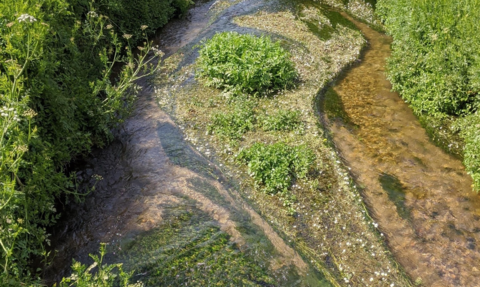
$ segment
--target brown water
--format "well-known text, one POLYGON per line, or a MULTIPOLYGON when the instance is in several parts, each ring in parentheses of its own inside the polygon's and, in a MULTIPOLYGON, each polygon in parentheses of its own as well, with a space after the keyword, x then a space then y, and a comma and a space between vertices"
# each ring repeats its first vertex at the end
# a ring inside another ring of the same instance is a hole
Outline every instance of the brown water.
POLYGON ((362 61, 340 78, 332 90, 326 92, 320 99, 321 109, 325 111, 323 118, 329 126, 334 143, 359 183, 364 187, 363 196, 380 228, 387 238, 389 247, 414 281, 421 282, 426 286, 480 286, 480 251, 478 245, 480 241, 480 198, 471 188, 472 181, 466 173, 461 161, 447 154, 431 142, 418 120, 397 93, 391 92, 391 85, 385 76, 386 59, 390 56, 390 38, 371 29, 365 24, 354 22, 368 40, 369 47, 364 54, 362 61))
MULTIPOLYGON (((318 286, 322 280, 320 274, 307 274, 310 268, 292 247, 285 242, 264 219, 243 201, 236 191, 235 183, 226 178, 216 165, 202 156, 184 140, 182 133, 169 116, 158 107, 152 86, 145 81, 133 114, 116 134, 116 140, 106 149, 95 151, 89 159, 77 163, 78 177, 84 186, 93 186, 93 176, 97 174, 104 178, 97 184, 94 192, 87 196, 83 204, 69 203, 63 212, 63 219, 52 233, 52 244, 56 250, 54 261, 44 272, 45 284, 51 284, 68 275, 72 259, 89 264, 88 253, 97 253, 100 241, 112 245, 165 224, 163 216, 173 210, 199 211, 199 216, 208 215, 212 223, 226 233, 240 250, 263 250, 257 254, 258 262, 267 266, 272 271, 280 285, 318 286)), ((192 41, 199 41, 201 32, 207 25, 209 18, 207 14, 213 2, 199 4, 190 11, 190 17, 185 20, 173 20, 157 36, 157 41, 168 56, 192 41)), ((234 15, 255 8, 256 1, 246 1, 226 11, 226 15, 234 15)), ((117 262, 114 253, 107 258, 109 262, 117 262)), ((216 25, 222 25, 221 20, 216 25)))

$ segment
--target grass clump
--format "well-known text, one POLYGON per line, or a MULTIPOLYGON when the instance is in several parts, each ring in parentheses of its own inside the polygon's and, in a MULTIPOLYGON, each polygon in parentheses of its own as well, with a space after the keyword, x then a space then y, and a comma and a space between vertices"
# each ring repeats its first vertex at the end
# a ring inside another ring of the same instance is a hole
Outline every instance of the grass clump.
POLYGON ((211 133, 217 134, 218 136, 232 140, 240 140, 245 133, 253 129, 255 123, 254 102, 249 100, 241 101, 236 101, 234 104, 234 108, 232 112, 225 113, 225 112, 214 113, 211 119, 211 123, 208 128, 208 132, 211 133))
POLYGON ((480 37, 477 30, 480 12, 480 2, 476 0, 447 1, 401 0, 388 1, 382 0, 377 2, 377 11, 383 19, 388 32, 393 36, 392 55, 389 61, 389 78, 393 86, 411 106, 417 115, 439 118, 451 118, 458 119, 460 123, 452 125, 459 128, 451 131, 459 131, 465 143, 463 155, 467 171, 474 177, 476 191, 480 190, 480 152, 476 144, 478 131, 470 131, 470 127, 475 126, 476 116, 472 116, 480 109, 480 58, 477 53, 480 48, 480 37))
POLYGON ((248 172, 254 179, 256 185, 261 185, 266 193, 273 194, 280 192, 287 192, 294 179, 301 179, 306 178, 309 171, 313 168, 313 164, 315 160, 315 155, 307 146, 303 145, 295 147, 290 146, 282 142, 273 144, 255 143, 250 147, 241 151, 237 157, 241 161, 248 164, 248 172))
POLYGON ((276 91, 292 87, 297 76, 297 73, 293 63, 290 59, 290 53, 282 48, 278 42, 272 42, 270 38, 264 36, 260 37, 256 37, 252 35, 242 35, 235 32, 222 32, 217 34, 205 43, 199 53, 198 63, 199 67, 197 74, 200 77, 205 79, 205 85, 237 93, 244 93, 256 95, 263 95, 269 92, 276 91))
POLYGON ((297 129, 301 125, 300 113, 299 111, 285 110, 279 110, 278 112, 272 115, 267 115, 261 118, 261 122, 262 126, 265 131, 289 131, 297 129))

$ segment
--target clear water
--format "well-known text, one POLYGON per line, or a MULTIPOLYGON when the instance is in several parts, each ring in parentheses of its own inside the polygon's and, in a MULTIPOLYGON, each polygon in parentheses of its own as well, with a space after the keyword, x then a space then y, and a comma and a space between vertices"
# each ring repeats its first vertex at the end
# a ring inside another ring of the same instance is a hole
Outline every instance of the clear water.
POLYGON ((426 286, 480 286, 480 254, 478 246, 480 239, 480 198, 471 188, 472 181, 466 173, 461 161, 449 155, 432 143, 407 104, 403 101, 397 93, 391 92, 391 85, 385 75, 386 60, 390 54, 391 38, 371 29, 365 24, 354 21, 369 42, 369 46, 360 62, 343 75, 332 88, 321 96, 320 103, 325 112, 323 118, 328 125, 335 145, 363 188, 363 195, 373 216, 386 236, 389 246, 397 259, 414 281, 421 282, 426 286))
MULTIPOLYGON (((72 259, 88 264, 92 263, 87 254, 97 252, 100 242, 108 243, 106 262, 115 263, 122 262, 127 270, 136 270, 134 279, 146 282, 148 286, 171 285, 180 282, 201 286, 222 282, 233 278, 247 280, 241 284, 293 286, 330 286, 320 273, 312 269, 278 233, 236 193, 236 184, 226 179, 218 168, 185 142, 181 131, 167 114, 159 108, 153 95, 153 87, 145 80, 143 93, 137 101, 134 113, 117 132, 115 141, 106 149, 94 151, 91 157, 77 164, 79 181, 83 181, 82 186, 91 186, 94 182, 92 178, 96 173, 104 178, 96 184, 96 190, 88 196, 83 204, 70 203, 65 206, 62 220, 53 232, 52 245, 57 251, 53 262, 44 272, 45 283, 51 284, 68 275, 72 259), (264 275, 265 280, 259 275, 249 278, 251 272, 264 275), (184 271, 175 272, 176 267, 184 271)), ((199 4, 191 10, 188 19, 171 21, 157 36, 156 41, 168 56, 197 38, 210 19, 207 14, 213 2, 199 4)), ((226 11, 231 14, 237 14, 256 6, 254 1, 246 1, 226 11)))

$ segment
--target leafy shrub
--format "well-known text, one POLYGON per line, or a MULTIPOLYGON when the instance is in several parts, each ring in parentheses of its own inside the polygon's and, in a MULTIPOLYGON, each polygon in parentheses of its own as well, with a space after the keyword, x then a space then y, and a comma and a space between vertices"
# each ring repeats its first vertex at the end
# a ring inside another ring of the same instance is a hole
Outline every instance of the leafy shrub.
POLYGON ((288 131, 293 130, 299 127, 301 123, 300 118, 300 111, 283 110, 279 110, 278 113, 272 115, 268 115, 261 118, 261 123, 264 130, 269 131, 288 131))
POLYGON ((237 93, 243 92, 249 94, 260 95, 268 93, 270 91, 285 89, 293 86, 297 75, 294 65, 290 59, 290 54, 280 46, 278 42, 273 42, 267 37, 257 37, 250 35, 242 35, 235 32, 224 32, 217 34, 212 38, 206 42, 199 52, 200 54, 198 60, 199 68, 196 75, 204 78, 207 86, 223 89, 237 93))
MULTIPOLYGON (((147 56, 151 48, 147 44, 135 59, 131 49, 137 45, 131 40, 126 42, 133 46, 124 46, 129 35, 118 35, 114 26, 117 19, 102 15, 97 8, 99 2, 80 0, 51 0, 47 1, 15 0, 0 1, 0 246, 1 286, 27 279, 28 265, 33 257, 44 258, 48 256, 44 246, 50 244, 46 227, 54 223, 59 216, 54 205, 56 199, 61 199, 75 191, 74 178, 64 173, 64 166, 73 158, 87 152, 94 146, 105 146, 112 138, 111 131, 129 114, 138 88, 134 82, 142 76, 147 76, 157 68, 147 56), (113 66, 120 63, 126 63, 113 81, 113 66)), ((135 33, 138 37, 146 37, 145 32, 138 27, 135 33)))
POLYGON ((478 31, 478 23, 480 19, 480 4, 478 0, 467 0, 453 1, 445 0, 433 1, 417 0, 413 1, 403 0, 381 0, 377 2, 377 11, 383 20, 389 33, 393 36, 392 55, 388 62, 389 76, 393 86, 411 106, 416 114, 421 114, 433 117, 438 119, 456 117, 459 122, 453 126, 460 128, 460 134, 465 142, 464 153, 464 163, 468 172, 472 175, 475 185, 475 189, 480 190, 480 151, 478 143, 478 112, 480 108, 480 58, 478 54, 480 47, 480 35, 478 31))
POLYGON ((417 0, 413 1, 401 0, 388 1, 382 0, 377 2, 377 12, 383 17, 387 30, 394 38, 392 55, 389 61, 389 76, 395 90, 399 91, 406 101, 410 103, 416 112, 439 113, 454 115, 468 114, 477 109, 480 104, 479 92, 480 74, 480 63, 477 55, 480 48, 480 37, 477 31, 477 25, 480 13, 480 6, 477 0, 447 1, 449 0, 433 1, 417 0))
POLYGON ((480 125, 480 112, 475 112, 477 113, 464 117, 457 121, 456 126, 460 131, 460 135, 464 138, 465 142, 464 151, 464 163, 467 168, 467 171, 472 177, 475 189, 478 191, 480 190, 480 125))
POLYGON ((222 137, 234 140, 238 140, 242 138, 243 134, 253 129, 255 121, 255 114, 253 108, 254 102, 246 99, 242 100, 235 101, 233 111, 228 113, 218 113, 213 115, 211 121, 212 122, 208 129, 209 131, 214 133, 222 137))
POLYGON ((240 161, 248 164, 248 171, 255 181, 256 185, 262 185, 266 193, 275 194, 279 192, 286 192, 291 185, 294 178, 306 178, 308 173, 312 169, 315 159, 315 155, 309 148, 303 145, 294 147, 288 145, 282 142, 269 145, 261 143, 256 143, 249 148, 242 150, 236 158, 240 161))
POLYGON ((114 27, 124 34, 132 35, 132 43, 144 39, 138 32, 141 26, 147 26, 146 30, 147 34, 152 34, 160 27, 164 26, 168 21, 176 12, 180 15, 184 15, 193 3, 193 0, 102 0, 96 1, 99 8, 100 12, 110 18, 114 27))

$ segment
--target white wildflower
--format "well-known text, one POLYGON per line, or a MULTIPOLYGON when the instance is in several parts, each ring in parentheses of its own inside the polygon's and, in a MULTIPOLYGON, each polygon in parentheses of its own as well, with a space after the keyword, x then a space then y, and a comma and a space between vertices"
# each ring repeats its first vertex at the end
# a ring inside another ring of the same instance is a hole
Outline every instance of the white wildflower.
POLYGON ((17 18, 18 22, 28 22, 32 23, 38 20, 32 16, 28 14, 22 14, 21 16, 17 18))
POLYGON ((98 14, 94 11, 89 11, 87 14, 87 16, 94 18, 97 18, 98 16, 98 14))

